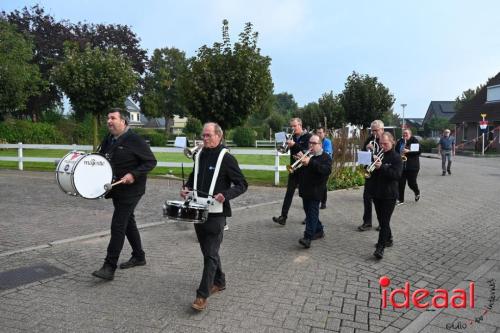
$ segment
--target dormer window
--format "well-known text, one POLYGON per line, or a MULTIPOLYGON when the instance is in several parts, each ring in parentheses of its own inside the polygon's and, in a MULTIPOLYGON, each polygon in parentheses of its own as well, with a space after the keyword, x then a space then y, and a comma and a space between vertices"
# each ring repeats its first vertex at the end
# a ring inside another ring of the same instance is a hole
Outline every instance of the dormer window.
POLYGON ((487 96, 486 103, 493 103, 500 102, 500 85, 496 85, 492 86, 488 86, 487 89, 487 96))

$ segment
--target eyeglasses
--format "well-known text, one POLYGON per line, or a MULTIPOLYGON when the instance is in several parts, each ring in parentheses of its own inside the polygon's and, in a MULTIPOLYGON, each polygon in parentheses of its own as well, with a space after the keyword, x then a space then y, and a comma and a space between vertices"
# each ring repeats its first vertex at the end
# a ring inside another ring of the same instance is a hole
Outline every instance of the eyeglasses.
POLYGON ((310 145, 315 144, 320 144, 320 142, 309 142, 310 145))
POLYGON ((211 137, 214 135, 210 134, 202 134, 202 137, 211 137))

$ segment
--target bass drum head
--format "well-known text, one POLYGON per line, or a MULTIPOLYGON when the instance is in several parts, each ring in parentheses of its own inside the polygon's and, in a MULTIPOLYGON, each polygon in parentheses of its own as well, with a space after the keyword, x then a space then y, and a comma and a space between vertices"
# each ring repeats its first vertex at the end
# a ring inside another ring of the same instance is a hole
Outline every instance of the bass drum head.
POLYGON ((65 155, 59 162, 56 169, 56 180, 60 188, 64 193, 73 195, 77 195, 76 191, 73 185, 72 180, 73 170, 75 166, 82 157, 87 154, 84 152, 76 151, 72 151, 65 155))
POLYGON ((80 160, 74 169, 73 182, 75 188, 80 196, 87 199, 95 199, 103 196, 106 192, 103 185, 112 183, 113 173, 112 168, 108 160, 104 157, 98 154, 88 154, 80 160))

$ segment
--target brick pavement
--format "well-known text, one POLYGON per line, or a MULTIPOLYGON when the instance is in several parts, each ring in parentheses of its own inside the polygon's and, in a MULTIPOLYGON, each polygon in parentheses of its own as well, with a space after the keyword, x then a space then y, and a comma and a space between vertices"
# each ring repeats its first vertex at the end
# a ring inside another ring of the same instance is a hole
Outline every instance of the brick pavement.
MULTIPOLYGON (((489 281, 500 282, 500 226, 498 222, 498 206, 500 171, 500 159, 479 159, 458 157, 454 163, 452 176, 440 177, 440 160, 423 158, 419 184, 422 189, 422 199, 419 203, 410 202, 413 196, 407 192, 408 203, 396 209, 392 222, 395 244, 379 263, 372 258, 377 231, 355 232, 362 215, 361 189, 330 192, 327 209, 321 212, 327 238, 313 242, 310 250, 303 250, 297 242, 304 228, 300 223, 304 216, 298 199, 294 201, 287 226, 281 227, 271 222, 270 217, 279 213, 281 205, 273 200, 281 200, 284 189, 254 188, 235 203, 234 217, 230 219, 230 230, 225 233, 221 256, 229 287, 223 292, 210 298, 208 311, 198 314, 189 310, 202 270, 202 259, 192 228, 163 224, 141 230, 149 265, 117 273, 113 282, 99 282, 89 274, 101 265, 109 237, 96 237, 8 255, 2 253, 108 229, 111 214, 108 202, 71 198, 59 193, 51 177, 42 173, 0 171, 1 201, 0 272, 39 263, 48 263, 66 271, 63 275, 0 292, 0 332, 31 331, 136 332, 398 332, 403 330, 429 332, 500 332, 500 308, 497 300, 479 322, 469 323, 482 313, 492 293, 489 281), (393 286, 402 287, 406 280, 416 287, 453 289, 471 278, 476 282, 476 308, 471 310, 422 311, 414 309, 381 309, 378 278, 383 275, 390 276, 393 286), (459 324, 468 323, 468 328, 452 329, 459 324), (270 202, 250 209, 244 206, 270 202)), ((150 223, 162 220, 159 207, 168 195, 175 195, 177 185, 168 187, 163 180, 153 179, 138 210, 139 222, 150 223)), ((126 259, 130 250, 127 244, 122 257, 126 259)))

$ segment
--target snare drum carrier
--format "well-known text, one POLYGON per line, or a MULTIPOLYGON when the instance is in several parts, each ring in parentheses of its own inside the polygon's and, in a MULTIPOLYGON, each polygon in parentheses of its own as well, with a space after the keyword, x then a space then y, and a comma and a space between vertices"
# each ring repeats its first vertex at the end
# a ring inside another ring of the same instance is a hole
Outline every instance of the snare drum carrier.
POLYGON ((220 152, 217 161, 208 193, 210 197, 199 197, 197 191, 199 167, 200 161, 199 163, 200 156, 203 150, 203 148, 195 155, 195 160, 194 177, 192 198, 193 202, 200 204, 207 205, 210 213, 223 213, 223 203, 218 202, 213 198, 213 194, 222 162, 224 156, 229 149, 223 148, 220 152))

